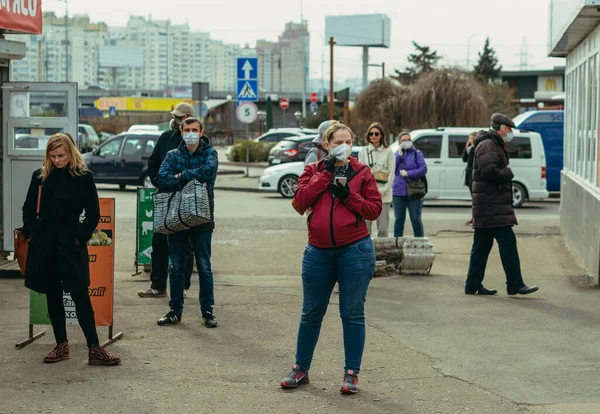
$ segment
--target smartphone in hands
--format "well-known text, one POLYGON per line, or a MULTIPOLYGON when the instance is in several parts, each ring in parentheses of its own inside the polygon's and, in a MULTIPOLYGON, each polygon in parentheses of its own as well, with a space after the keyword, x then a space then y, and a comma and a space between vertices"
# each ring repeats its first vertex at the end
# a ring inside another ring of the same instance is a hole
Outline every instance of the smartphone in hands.
POLYGON ((345 187, 347 183, 347 177, 341 176, 337 177, 335 177, 334 181, 335 183, 345 187))

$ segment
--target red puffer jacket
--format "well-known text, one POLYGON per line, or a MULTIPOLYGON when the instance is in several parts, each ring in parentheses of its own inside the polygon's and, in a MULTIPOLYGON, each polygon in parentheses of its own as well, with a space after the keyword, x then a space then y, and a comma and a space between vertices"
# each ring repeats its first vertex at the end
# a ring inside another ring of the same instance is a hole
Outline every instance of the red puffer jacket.
POLYGON ((313 163, 306 166, 298 181, 298 185, 292 205, 301 214, 312 207, 312 211, 307 220, 309 243, 318 248, 326 249, 346 246, 370 235, 364 220, 375 221, 382 212, 382 200, 374 178, 369 168, 352 156, 347 175, 350 194, 346 200, 342 201, 338 198, 334 198, 328 188, 334 176, 324 168, 324 162, 313 163))

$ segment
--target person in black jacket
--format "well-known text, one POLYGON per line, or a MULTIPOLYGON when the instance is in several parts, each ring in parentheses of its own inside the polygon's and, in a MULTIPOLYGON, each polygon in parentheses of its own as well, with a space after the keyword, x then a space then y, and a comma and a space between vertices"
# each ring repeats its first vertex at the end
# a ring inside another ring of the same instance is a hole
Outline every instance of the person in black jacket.
POLYGON ((512 190, 511 181, 514 176, 510 166, 506 145, 513 137, 512 129, 516 126, 507 115, 495 113, 491 119, 491 128, 488 132, 478 135, 474 142, 473 183, 472 205, 474 236, 465 290, 465 294, 495 295, 498 291, 486 289, 482 284, 489 255, 495 238, 497 242, 502 263, 506 275, 507 295, 529 294, 538 290, 537 286, 527 286, 523 280, 515 235, 513 229, 517 222, 512 203, 512 190))
POLYGON ((46 294, 48 311, 57 345, 44 359, 45 363, 59 362, 70 358, 67 336, 63 292, 69 292, 75 305, 77 317, 87 341, 90 365, 115 365, 120 363, 120 358, 109 354, 99 343, 94 317, 94 313, 88 291, 90 283, 89 261, 87 243, 100 220, 100 212, 98 196, 92 173, 87 169, 83 158, 68 135, 59 133, 52 136, 48 142, 43 167, 33 173, 23 208, 23 224, 22 233, 29 242, 24 286, 37 292, 46 294), (79 219, 85 210, 85 219, 79 219))
MULTIPOLYGON (((171 123, 171 130, 165 132, 160 136, 154 149, 148 161, 148 174, 153 185, 158 188, 159 186, 159 170, 168 152, 178 148, 182 142, 181 127, 183 120, 195 117, 193 106, 185 102, 180 102, 171 113, 172 118, 171 123)), ((154 232, 152 239, 152 251, 151 255, 152 267, 150 276, 151 282, 151 286, 147 290, 138 292, 138 295, 143 298, 148 297, 166 297, 167 281, 169 266, 169 256, 168 239, 166 235, 161 234, 154 232)), ((190 245, 188 252, 188 260, 186 268, 185 291, 185 297, 191 284, 191 276, 193 268, 193 250, 190 245)))

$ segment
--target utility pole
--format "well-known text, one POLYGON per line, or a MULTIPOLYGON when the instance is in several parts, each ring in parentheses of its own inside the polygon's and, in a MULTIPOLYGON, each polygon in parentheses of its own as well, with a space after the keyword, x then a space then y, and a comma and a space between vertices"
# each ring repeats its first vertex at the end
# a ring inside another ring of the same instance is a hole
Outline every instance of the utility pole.
POLYGON ((65 81, 68 82, 69 80, 69 74, 70 70, 69 65, 69 33, 68 10, 68 0, 64 0, 65 4, 65 15, 64 19, 65 23, 65 59, 66 73, 66 77, 65 81))
POLYGON ((308 32, 307 27, 305 31, 305 22, 303 16, 303 1, 301 0, 301 20, 302 34, 301 38, 302 44, 302 74, 303 78, 302 93, 302 116, 303 120, 306 119, 306 106, 307 70, 306 47, 308 32))
POLYGON ((334 37, 330 37, 329 43, 330 47, 330 77, 329 110, 329 116, 330 120, 334 120, 334 43, 335 45, 334 37))

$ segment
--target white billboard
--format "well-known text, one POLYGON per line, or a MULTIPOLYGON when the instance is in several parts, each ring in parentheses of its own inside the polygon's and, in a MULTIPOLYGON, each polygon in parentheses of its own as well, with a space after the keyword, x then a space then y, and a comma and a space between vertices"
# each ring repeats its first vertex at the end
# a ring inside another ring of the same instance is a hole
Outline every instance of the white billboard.
POLYGON ((142 68, 144 65, 144 49, 137 47, 113 46, 99 46, 99 66, 105 68, 142 68))
POLYGON ((326 16, 325 26, 326 36, 325 40, 327 43, 332 36, 338 46, 360 46, 390 48, 391 22, 388 16, 381 14, 370 14, 368 15, 328 16, 326 16))

